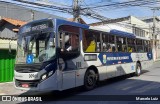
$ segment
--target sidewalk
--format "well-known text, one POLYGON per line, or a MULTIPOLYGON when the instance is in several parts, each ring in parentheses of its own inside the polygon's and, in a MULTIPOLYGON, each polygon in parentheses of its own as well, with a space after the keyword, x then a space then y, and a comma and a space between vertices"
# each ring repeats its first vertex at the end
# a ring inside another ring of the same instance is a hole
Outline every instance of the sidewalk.
POLYGON ((7 82, 3 83, 0 83, 0 95, 18 95, 23 93, 26 91, 18 90, 14 87, 14 86, 13 82, 7 82))

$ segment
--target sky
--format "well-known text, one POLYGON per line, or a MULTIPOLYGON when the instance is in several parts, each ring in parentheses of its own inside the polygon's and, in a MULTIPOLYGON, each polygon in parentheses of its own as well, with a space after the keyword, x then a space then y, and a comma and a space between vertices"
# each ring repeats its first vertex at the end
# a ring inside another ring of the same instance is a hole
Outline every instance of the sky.
MULTIPOLYGON (((114 8, 106 8, 90 9, 92 10, 96 13, 97 13, 108 18, 114 19, 116 18, 125 17, 131 15, 137 17, 149 17, 153 16, 153 9, 152 11, 150 7, 160 7, 160 3, 158 4, 150 5, 140 6, 135 7, 131 6, 123 8, 117 8, 119 7, 112 9, 114 8)), ((82 8, 85 7, 98 6, 96 5, 110 4, 118 2, 123 2, 130 1, 132 0, 79 0, 79 4, 80 4, 82 8)), ((39 2, 45 1, 50 3, 49 4, 66 5, 70 7, 72 7, 72 1, 74 0, 28 0, 26 1, 39 2)), ((71 14, 58 12, 54 10, 49 9, 45 9, 31 8, 40 11, 46 12, 51 14, 60 16, 66 18, 72 18, 73 16, 71 14)), ((96 20, 88 16, 81 16, 85 21, 87 23, 92 23, 97 22, 100 20, 96 20)), ((18 4, 22 4, 11 0, 0 0, 1 1, 6 1, 18 4)), ((156 10, 155 15, 158 16, 160 15, 160 10, 156 10)), ((25 5, 27 5, 26 3, 25 5)))

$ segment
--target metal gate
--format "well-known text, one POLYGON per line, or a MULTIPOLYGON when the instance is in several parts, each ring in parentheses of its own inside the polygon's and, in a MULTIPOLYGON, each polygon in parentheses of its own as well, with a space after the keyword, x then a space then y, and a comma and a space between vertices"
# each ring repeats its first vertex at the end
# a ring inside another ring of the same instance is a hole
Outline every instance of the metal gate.
POLYGON ((15 61, 16 52, 17 51, 13 50, 11 52, 10 54, 8 50, 0 50, 0 82, 9 82, 13 80, 14 71, 14 67, 15 61))

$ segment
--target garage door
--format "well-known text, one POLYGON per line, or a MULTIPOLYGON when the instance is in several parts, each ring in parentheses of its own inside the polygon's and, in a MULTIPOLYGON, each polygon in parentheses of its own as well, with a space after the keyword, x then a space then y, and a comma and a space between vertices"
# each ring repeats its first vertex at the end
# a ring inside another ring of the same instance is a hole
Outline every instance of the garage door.
POLYGON ((10 54, 8 50, 0 50, 0 82, 9 82, 13 80, 14 71, 14 67, 15 59, 16 51, 14 50, 13 49, 11 53, 10 54))

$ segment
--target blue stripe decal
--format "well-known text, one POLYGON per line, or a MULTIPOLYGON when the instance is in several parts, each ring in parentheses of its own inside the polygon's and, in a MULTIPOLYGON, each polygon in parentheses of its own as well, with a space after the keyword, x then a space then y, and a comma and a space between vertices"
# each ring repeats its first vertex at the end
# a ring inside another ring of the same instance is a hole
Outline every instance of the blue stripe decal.
POLYGON ((100 53, 98 57, 103 65, 110 65, 122 63, 128 63, 133 62, 132 58, 131 57, 131 53, 100 53))

